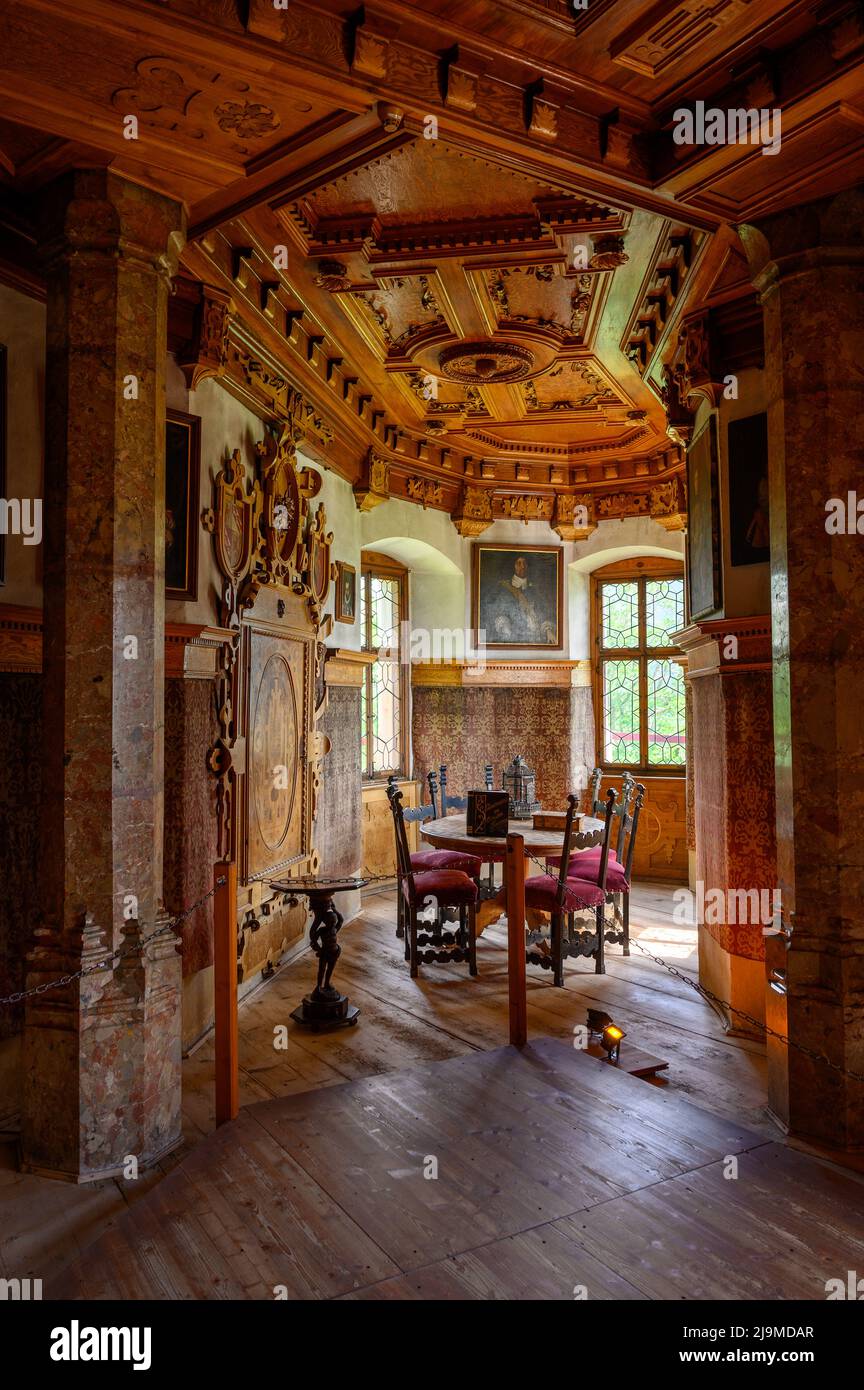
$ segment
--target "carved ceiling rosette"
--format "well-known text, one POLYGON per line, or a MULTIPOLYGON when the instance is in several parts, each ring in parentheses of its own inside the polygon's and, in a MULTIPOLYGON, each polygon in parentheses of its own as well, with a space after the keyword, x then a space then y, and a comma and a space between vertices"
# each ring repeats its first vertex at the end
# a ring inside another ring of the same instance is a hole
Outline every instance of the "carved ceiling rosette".
POLYGON ((535 370, 534 354, 526 347, 518 343, 490 340, 461 342, 449 347, 440 352, 439 362, 442 375, 451 380, 470 385, 489 385, 522 380, 535 370))

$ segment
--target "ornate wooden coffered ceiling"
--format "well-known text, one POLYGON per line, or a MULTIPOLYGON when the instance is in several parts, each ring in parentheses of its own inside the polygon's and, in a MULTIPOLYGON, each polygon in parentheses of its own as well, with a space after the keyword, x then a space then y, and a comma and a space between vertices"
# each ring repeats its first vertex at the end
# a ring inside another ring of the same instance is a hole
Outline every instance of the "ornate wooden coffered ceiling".
MULTIPOLYGON (((0 188, 0 274, 38 294, 37 215, 40 188, 72 165, 98 161, 186 203, 190 237, 172 304, 171 342, 192 385, 210 373, 273 421, 283 418, 288 391, 301 391, 307 448, 351 480, 363 507, 394 494, 449 511, 465 532, 496 515, 545 516, 565 535, 581 518, 644 509, 674 524, 683 507, 674 396, 699 302, 725 272, 717 257, 736 240, 728 226, 855 182, 864 156, 864 20, 855 0, 594 0, 582 11, 567 0, 428 0, 422 5, 383 0, 359 8, 339 0, 149 0, 80 0, 71 8, 47 0, 0 0, 0 188), (672 138, 673 113, 700 100, 721 106, 782 106, 783 144, 771 159, 750 145, 678 146, 672 138)), ((708 336, 719 353, 741 352, 753 304, 747 283, 718 293, 708 336)))

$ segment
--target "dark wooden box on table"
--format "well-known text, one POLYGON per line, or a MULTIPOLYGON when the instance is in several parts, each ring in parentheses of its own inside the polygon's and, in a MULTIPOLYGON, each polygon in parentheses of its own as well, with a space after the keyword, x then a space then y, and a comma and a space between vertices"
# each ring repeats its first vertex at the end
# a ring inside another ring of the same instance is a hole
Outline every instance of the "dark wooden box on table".
POLYGON ((504 837, 508 833, 509 796, 507 792, 482 790, 468 791, 468 800, 466 818, 466 827, 468 835, 488 837, 504 837))

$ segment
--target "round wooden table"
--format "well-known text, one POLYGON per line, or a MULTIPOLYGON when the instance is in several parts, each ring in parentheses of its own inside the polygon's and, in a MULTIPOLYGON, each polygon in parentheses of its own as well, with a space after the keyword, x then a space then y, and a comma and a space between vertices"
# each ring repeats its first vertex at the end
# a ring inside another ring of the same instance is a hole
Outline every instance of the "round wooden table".
MULTIPOLYGON (((506 837, 489 837, 468 835, 466 825, 466 816, 464 812, 425 822, 419 826, 421 835, 435 847, 473 854, 487 862, 489 858, 503 860, 506 849, 506 837)), ((555 830, 537 830, 530 820, 513 820, 508 822, 508 834, 518 834, 523 840, 526 860, 529 861, 530 875, 544 871, 546 857, 560 855, 563 847, 563 833, 555 830), (531 858, 540 861, 539 865, 530 865, 531 858)), ((581 814, 574 822, 574 831, 587 832, 603 828, 604 820, 581 814)))
MULTIPOLYGON (((476 855, 480 860, 492 858, 503 861, 506 907, 495 897, 477 905, 476 930, 478 934, 507 911, 510 1042, 519 1047, 524 1046, 527 1039, 527 1014, 525 928, 526 921, 525 878, 545 871, 545 857, 562 854, 563 832, 535 829, 532 821, 510 821, 506 837, 468 836, 465 815, 459 814, 421 823, 420 830, 422 837, 437 848, 452 849, 476 855)), ((605 822, 597 818, 581 815, 578 821, 578 834, 604 828, 605 822)))

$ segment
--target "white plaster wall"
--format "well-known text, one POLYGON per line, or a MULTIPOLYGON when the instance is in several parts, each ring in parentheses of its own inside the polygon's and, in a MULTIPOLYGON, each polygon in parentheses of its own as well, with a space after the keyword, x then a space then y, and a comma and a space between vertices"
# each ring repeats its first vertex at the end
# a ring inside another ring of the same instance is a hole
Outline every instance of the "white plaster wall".
MULTIPOLYGON (((465 629, 467 654, 477 654, 471 638, 471 578, 473 541, 459 536, 446 513, 421 508, 401 500, 392 499, 360 517, 361 547, 381 550, 408 565, 411 571, 411 627, 465 629)), ((589 574, 597 567, 636 555, 653 555, 684 561, 684 542, 682 533, 670 533, 649 518, 640 517, 601 522, 586 542, 561 544, 565 569, 565 618, 562 648, 541 654, 549 659, 586 659, 589 655, 589 574)), ((482 542, 549 546, 559 543, 546 522, 497 521, 483 533, 482 542)), ((537 656, 536 649, 508 648, 494 651, 494 656, 502 659, 537 656)))
MULTIPOLYGON (((45 358, 45 305, 6 286, 0 285, 0 343, 6 346, 8 419, 6 445, 7 480, 5 494, 7 498, 42 500, 43 488, 45 358)), ((42 545, 24 545, 22 536, 8 535, 5 539, 5 583, 0 588, 0 600, 5 603, 28 606, 42 606, 42 545)))

